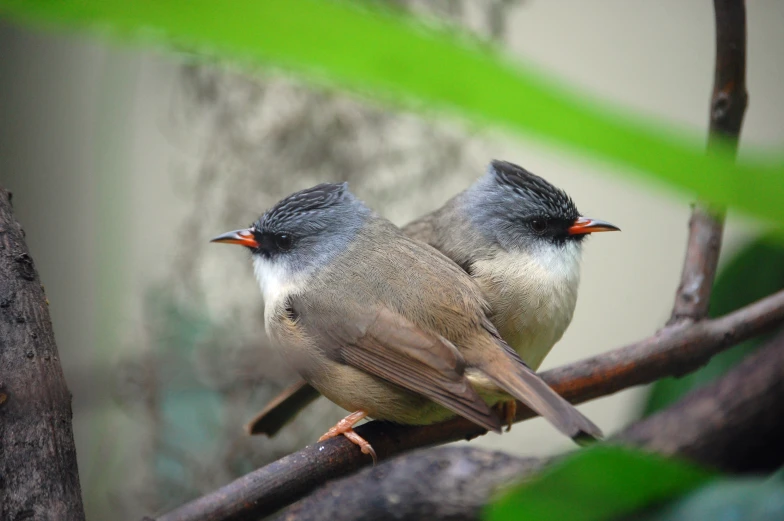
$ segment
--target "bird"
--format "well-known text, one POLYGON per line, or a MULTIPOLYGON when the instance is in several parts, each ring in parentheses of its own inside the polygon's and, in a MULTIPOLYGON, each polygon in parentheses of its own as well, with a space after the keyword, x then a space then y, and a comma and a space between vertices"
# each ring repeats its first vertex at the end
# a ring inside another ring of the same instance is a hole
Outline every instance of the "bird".
POLYGON ((319 439, 343 435, 376 461, 374 448, 352 429, 357 422, 366 417, 409 425, 423 425, 441 421, 458 414, 488 430, 501 432, 501 420, 490 405, 513 399, 520 400, 574 440, 601 438, 601 430, 551 388, 531 370, 501 336, 486 315, 487 304, 478 285, 463 269, 431 246, 406 236, 399 228, 370 209, 350 192, 346 183, 325 183, 295 193, 278 202, 247 229, 236 230, 216 237, 211 242, 240 244, 250 249, 253 269, 264 300, 265 330, 286 361, 316 390, 350 413, 319 439))
MULTIPOLYGON (((580 262, 584 239, 591 233, 620 230, 607 222, 582 216, 570 196, 541 177, 509 161, 493 160, 479 179, 440 208, 402 227, 405 234, 437 249, 463 268, 477 283, 490 307, 488 316, 503 337, 532 370, 537 370, 554 345, 560 340, 572 319, 576 304, 580 277, 580 262)), ((249 422, 246 429, 251 434, 274 435, 301 410, 319 396, 318 392, 303 379, 284 391, 249 422)), ((512 403, 503 411, 509 426, 515 413, 512 403)))

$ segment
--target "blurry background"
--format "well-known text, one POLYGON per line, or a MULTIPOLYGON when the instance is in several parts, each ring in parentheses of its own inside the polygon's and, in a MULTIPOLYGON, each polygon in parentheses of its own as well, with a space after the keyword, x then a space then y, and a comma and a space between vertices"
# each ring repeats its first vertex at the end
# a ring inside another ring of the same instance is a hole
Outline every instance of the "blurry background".
MULTIPOLYGON (((690 199, 591 162, 514 137, 383 108, 346 95, 311 88, 263 70, 248 74, 193 59, 184 48, 178 56, 118 47, 80 37, 34 33, 0 21, 0 182, 14 192, 14 205, 46 289, 65 374, 74 398, 74 422, 81 480, 89 518, 133 519, 169 508, 313 441, 343 413, 323 399, 273 440, 244 436, 244 423, 294 377, 268 348, 261 317, 262 302, 246 256, 237 250, 207 244, 215 234, 246 225, 280 197, 318 182, 346 180, 364 201, 400 225, 437 207, 482 174, 490 158, 517 162, 569 192, 583 214, 615 222, 624 232, 592 238, 585 249, 582 287, 573 324, 544 364, 543 370, 607 350, 651 334, 667 320, 681 267, 690 199)), ((601 2, 474 0, 388 1, 446 23, 460 24, 587 91, 686 128, 707 130, 714 55, 714 22, 711 2, 605 0, 601 2)), ((784 139, 784 108, 777 96, 784 81, 784 3, 759 0, 748 5, 748 86, 750 102, 742 133, 741 156, 745 145, 779 145, 784 139)), ((540 419, 519 425, 503 436, 488 435, 471 443, 527 455, 548 454, 571 447, 540 419)), ((640 414, 643 389, 634 389, 580 407, 609 434, 640 414)), ((728 258, 759 231, 754 223, 730 213, 722 259, 728 258)))

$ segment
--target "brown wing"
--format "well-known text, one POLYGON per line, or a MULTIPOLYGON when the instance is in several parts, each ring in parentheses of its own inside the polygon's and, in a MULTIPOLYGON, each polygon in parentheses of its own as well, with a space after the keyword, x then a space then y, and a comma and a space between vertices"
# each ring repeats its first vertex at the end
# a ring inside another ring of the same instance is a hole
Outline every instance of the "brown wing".
MULTIPOLYGON (((471 386, 464 374, 465 361, 458 350, 444 338, 424 331, 399 314, 383 306, 360 309, 353 307, 349 310, 333 302, 329 309, 321 309, 316 313, 301 312, 298 325, 322 347, 329 346, 327 356, 424 396, 487 429, 500 432, 501 423, 497 416, 471 386)), ((299 304, 293 298, 292 304, 296 310, 299 304)))

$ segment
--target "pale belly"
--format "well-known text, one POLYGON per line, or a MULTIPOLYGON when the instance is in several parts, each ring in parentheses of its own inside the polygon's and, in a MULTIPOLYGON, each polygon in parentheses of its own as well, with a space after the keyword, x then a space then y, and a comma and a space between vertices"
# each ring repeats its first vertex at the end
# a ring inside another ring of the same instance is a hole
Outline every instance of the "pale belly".
POLYGON ((408 391, 349 366, 333 362, 327 362, 318 374, 303 375, 319 392, 344 409, 350 412, 361 410, 367 413, 370 418, 404 424, 422 425, 440 422, 456 414, 419 394, 408 391))
POLYGON ((500 324, 499 331, 508 344, 516 351, 531 369, 537 370, 547 355, 553 347, 561 338, 569 324, 571 317, 548 324, 542 324, 526 320, 524 316, 518 315, 494 318, 494 322, 500 324))
POLYGON ((561 256, 546 262, 526 255, 504 253, 490 260, 477 261, 472 267, 473 274, 491 308, 489 316, 503 338, 532 369, 536 370, 553 347, 561 338, 571 321, 575 309, 579 279, 579 256, 561 256))

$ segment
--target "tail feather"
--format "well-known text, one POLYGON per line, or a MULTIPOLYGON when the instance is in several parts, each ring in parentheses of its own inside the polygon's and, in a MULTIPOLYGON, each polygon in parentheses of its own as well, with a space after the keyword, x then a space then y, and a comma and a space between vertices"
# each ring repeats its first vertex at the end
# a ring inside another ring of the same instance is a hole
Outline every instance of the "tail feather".
POLYGON ((602 432, 595 424, 557 393, 522 361, 510 348, 504 356, 496 358, 494 363, 485 364, 482 370, 495 384, 553 424, 556 428, 579 443, 585 442, 587 438, 602 438, 602 432))
POLYGON ((265 434, 271 438, 284 426, 288 423, 307 406, 321 396, 319 392, 303 380, 302 380, 284 390, 255 417, 247 424, 246 429, 249 435, 265 434))

